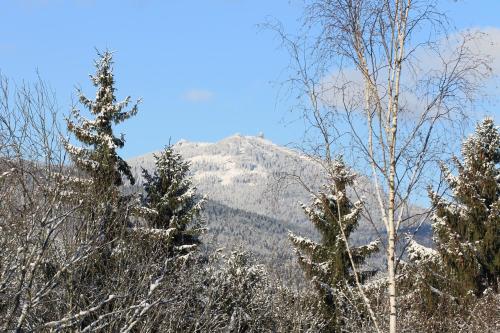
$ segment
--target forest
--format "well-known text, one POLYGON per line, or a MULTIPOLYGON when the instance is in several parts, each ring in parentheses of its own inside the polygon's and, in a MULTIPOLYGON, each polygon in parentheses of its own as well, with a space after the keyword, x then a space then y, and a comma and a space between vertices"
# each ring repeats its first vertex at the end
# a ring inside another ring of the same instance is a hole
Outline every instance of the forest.
MULTIPOLYGON (((134 121, 142 100, 118 99, 114 71, 114 51, 97 51, 91 80, 96 98, 77 88, 77 100, 70 112, 61 116, 52 91, 42 79, 13 86, 8 78, 0 74, 0 332, 496 332, 500 331, 500 128, 491 115, 476 119, 471 116, 487 80, 493 75, 489 57, 471 47, 484 36, 472 32, 450 35, 436 1, 308 0, 304 13, 304 32, 291 36, 279 22, 265 23, 290 56, 288 90, 307 128, 308 139, 294 150, 314 166, 274 174, 267 190, 275 197, 299 187, 310 195, 310 202, 289 202, 302 213, 307 224, 294 229, 285 222, 297 217, 286 207, 274 211, 281 219, 229 207, 206 196, 196 187, 191 165, 168 140, 149 165, 131 165, 118 152, 127 142, 116 126, 134 121), (252 242, 252 237, 268 240, 257 255, 236 245, 241 242, 252 242), (435 60, 431 65, 418 60, 425 53, 432 53, 435 60), (417 233, 428 226, 431 239, 421 241, 417 233), (274 242, 290 250, 276 254, 274 242), (433 32, 424 37, 416 32, 425 28, 433 32), (377 265, 367 263, 377 257, 377 265)), ((239 185, 253 180, 241 176, 224 195, 241 201, 250 200, 237 194, 239 185)), ((263 200, 250 203, 256 211, 265 206, 263 200)), ((247 161, 244 168, 254 170, 258 166, 247 161)), ((279 170, 285 165, 291 161, 277 160, 279 170)))

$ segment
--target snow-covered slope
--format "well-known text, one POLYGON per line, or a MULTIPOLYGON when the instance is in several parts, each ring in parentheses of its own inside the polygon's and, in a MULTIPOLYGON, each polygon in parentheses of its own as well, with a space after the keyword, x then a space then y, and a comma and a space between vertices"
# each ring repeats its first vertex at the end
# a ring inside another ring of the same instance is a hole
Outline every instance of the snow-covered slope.
MULTIPOLYGON (((181 141, 173 146, 186 160, 190 161, 193 180, 200 193, 208 196, 210 201, 209 209, 204 210, 210 231, 207 237, 216 241, 219 246, 233 247, 239 245, 265 257, 272 256, 271 262, 293 257, 287 238, 287 230, 306 236, 315 236, 315 232, 305 216, 299 202, 308 203, 312 196, 290 176, 284 181, 280 181, 284 175, 300 176, 301 181, 316 192, 324 181, 322 168, 310 159, 293 150, 280 146, 260 137, 234 135, 215 143, 200 143, 181 141)), ((364 196, 366 207, 381 232, 383 229, 382 222, 377 217, 376 201, 370 183, 361 176, 356 190, 364 196)), ((359 244, 366 243, 377 238, 377 233, 367 221, 361 221, 357 231, 353 236, 352 242, 359 244)), ((151 170, 154 164, 153 152, 128 161, 136 175, 140 174, 141 167, 151 170)))
MULTIPOLYGON (((260 137, 235 135, 214 143, 196 143, 181 141, 175 144, 175 148, 186 160, 190 161, 193 180, 200 192, 207 195, 212 200, 220 202, 232 208, 244 210, 282 220, 293 224, 303 222, 304 216, 298 202, 309 202, 309 195, 302 187, 289 181, 280 183, 278 179, 285 173, 290 174, 301 175, 305 182, 315 187, 321 182, 321 169, 316 165, 293 150, 280 146, 260 137)), ((155 162, 151 153, 130 160, 129 162, 134 170, 139 171, 141 166, 150 170, 155 162)))

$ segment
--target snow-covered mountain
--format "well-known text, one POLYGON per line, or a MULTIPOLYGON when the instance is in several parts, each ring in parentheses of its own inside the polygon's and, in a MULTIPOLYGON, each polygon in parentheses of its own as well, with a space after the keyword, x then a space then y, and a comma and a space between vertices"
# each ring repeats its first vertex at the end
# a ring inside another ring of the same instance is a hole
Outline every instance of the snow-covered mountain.
MULTIPOLYGON (((287 173, 301 176, 305 182, 315 187, 321 182, 321 169, 305 157, 290 149, 274 144, 270 141, 260 137, 248 136, 242 136, 237 134, 215 143, 195 143, 182 140, 173 146, 186 160, 190 161, 193 180, 200 193, 206 194, 210 199, 221 203, 230 207, 286 221, 293 224, 304 221, 304 216, 298 202, 309 202, 309 196, 305 190, 296 183, 279 181, 280 177, 287 173)), ((152 169, 154 161, 152 153, 129 160, 129 164, 137 171, 142 167, 152 169)))
MULTIPOLYGON (((291 149, 277 145, 261 137, 245 136, 236 134, 215 143, 199 143, 182 140, 174 145, 174 149, 190 162, 192 176, 199 193, 207 195, 209 199, 209 204, 205 212, 210 231, 207 236, 220 246, 230 247, 239 246, 256 252, 272 261, 293 258, 287 235, 288 230, 306 236, 315 237, 315 232, 303 213, 300 203, 308 203, 312 196, 296 181, 297 177, 283 177, 287 175, 298 176, 304 184, 316 192, 324 181, 324 174, 319 164, 291 149)), ((354 236, 353 243, 366 243, 378 237, 372 226, 367 221, 361 221, 358 230, 354 236)), ((375 201, 368 181, 360 176, 358 187, 364 194, 367 208, 376 219, 375 201)), ((136 175, 140 174, 141 167, 151 170, 154 165, 153 152, 128 161, 136 175)), ((382 228, 381 222, 377 225, 382 228)))

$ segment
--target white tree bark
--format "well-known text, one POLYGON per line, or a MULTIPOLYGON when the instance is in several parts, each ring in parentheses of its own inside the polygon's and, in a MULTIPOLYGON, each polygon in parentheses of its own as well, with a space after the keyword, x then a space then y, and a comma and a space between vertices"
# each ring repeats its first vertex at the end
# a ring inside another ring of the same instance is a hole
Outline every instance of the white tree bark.
MULTIPOLYGON (((484 82, 491 75, 487 57, 473 51, 470 46, 477 36, 464 34, 456 44, 443 46, 448 40, 446 15, 439 11, 437 0, 367 0, 363 1, 341 0, 311 0, 306 8, 305 22, 310 26, 320 25, 319 34, 310 44, 306 43, 307 36, 294 40, 277 28, 294 61, 292 84, 298 86, 298 92, 309 105, 299 105, 304 117, 322 140, 314 150, 319 161, 328 161, 329 155, 346 148, 351 152, 356 148, 368 169, 361 173, 370 174, 380 219, 385 227, 386 241, 389 329, 390 333, 397 332, 397 266, 396 245, 398 241, 398 231, 403 222, 430 214, 432 207, 413 216, 409 209, 420 188, 429 184, 429 179, 425 178, 426 168, 450 152, 445 138, 437 133, 438 128, 459 123, 465 118, 464 105, 473 102, 484 82), (433 53, 440 64, 438 68, 422 68, 418 56, 425 52, 433 53), (431 34, 429 39, 423 39, 414 32, 419 29, 444 32, 442 41, 431 34), (342 142, 339 125, 342 121, 347 125, 352 141, 342 142), (414 92, 419 103, 410 107, 403 95, 414 92), (361 83, 353 79, 352 71, 361 75, 361 83), (329 78, 333 83, 324 87, 329 78), (415 74, 417 67, 420 77, 415 74), (365 124, 361 127, 358 119, 365 124)), ((367 216, 374 226, 381 223, 367 216)))

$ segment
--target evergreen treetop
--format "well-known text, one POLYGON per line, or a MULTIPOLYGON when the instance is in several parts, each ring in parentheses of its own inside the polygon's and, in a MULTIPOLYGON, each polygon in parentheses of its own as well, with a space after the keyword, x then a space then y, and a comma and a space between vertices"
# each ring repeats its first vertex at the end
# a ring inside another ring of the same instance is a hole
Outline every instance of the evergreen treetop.
MULTIPOLYGON (((291 241, 297 252, 300 265, 325 298, 326 303, 333 303, 334 290, 350 285, 354 285, 355 281, 347 247, 342 234, 342 229, 347 240, 358 225, 363 206, 361 201, 352 203, 347 196, 347 188, 353 185, 356 175, 348 169, 341 157, 332 162, 331 183, 325 186, 323 191, 317 194, 311 205, 302 205, 308 218, 321 235, 321 242, 317 242, 291 234, 289 236, 291 241)), ((362 265, 367 257, 379 250, 379 242, 375 241, 367 245, 358 247, 350 246, 351 254, 356 265, 362 265)), ((362 272, 361 277, 366 277, 371 272, 362 272)))
POLYGON ((188 176, 189 168, 189 163, 183 160, 181 155, 174 151, 170 144, 159 155, 154 155, 155 161, 155 169, 153 173, 143 169, 144 186, 145 194, 142 200, 142 206, 139 210, 139 214, 146 219, 149 232, 163 235, 167 244, 167 248, 177 250, 188 250, 195 247, 199 242, 198 236, 203 229, 197 224, 193 225, 199 217, 205 199, 197 197, 196 190, 188 176))
POLYGON ((132 185, 135 181, 127 163, 117 154, 116 150, 123 147, 125 142, 124 136, 117 137, 113 132, 113 127, 136 114, 138 110, 138 102, 134 104, 130 110, 123 110, 129 105, 131 100, 130 96, 120 102, 116 101, 114 81, 112 54, 109 50, 102 54, 98 53, 98 58, 95 62, 96 73, 90 76, 91 81, 97 89, 95 100, 88 99, 79 88, 77 91, 80 103, 96 118, 88 119, 83 116, 81 110, 76 107, 72 109, 72 117, 66 120, 68 129, 84 147, 76 147, 65 140, 65 146, 76 166, 89 174, 94 181, 104 188, 111 186, 119 186, 123 184, 122 176, 127 177, 132 185))
POLYGON ((455 156, 454 161, 458 174, 454 175, 447 166, 441 166, 451 190, 452 197, 450 201, 430 190, 430 197, 436 208, 436 213, 432 216, 434 233, 434 239, 441 257, 457 284, 457 291, 461 293, 471 291, 479 294, 490 285, 497 290, 500 267, 500 131, 491 118, 486 118, 476 126, 475 133, 468 137, 462 145, 463 163, 455 156))

